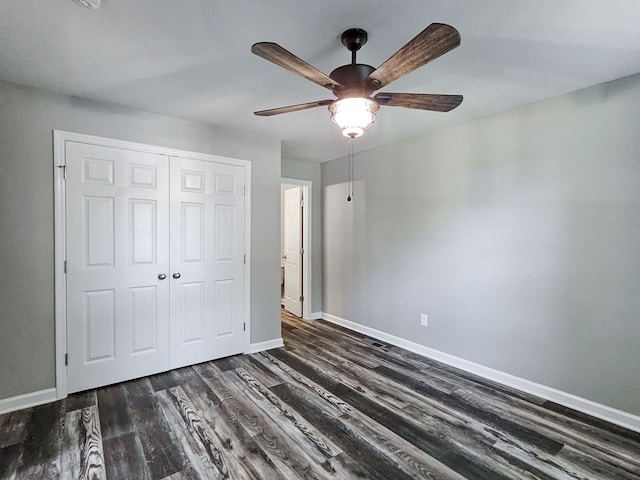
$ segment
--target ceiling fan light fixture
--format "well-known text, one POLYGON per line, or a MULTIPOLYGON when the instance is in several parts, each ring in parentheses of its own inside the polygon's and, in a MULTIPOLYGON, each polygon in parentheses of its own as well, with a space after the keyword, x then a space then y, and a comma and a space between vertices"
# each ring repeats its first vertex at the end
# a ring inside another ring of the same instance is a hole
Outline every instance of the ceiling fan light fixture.
POLYGON ((344 98, 336 101, 329 105, 329 109, 332 121, 340 127, 344 136, 354 138, 361 136, 372 125, 376 118, 376 113, 379 107, 377 102, 369 98, 364 98, 356 97, 354 98, 344 98))

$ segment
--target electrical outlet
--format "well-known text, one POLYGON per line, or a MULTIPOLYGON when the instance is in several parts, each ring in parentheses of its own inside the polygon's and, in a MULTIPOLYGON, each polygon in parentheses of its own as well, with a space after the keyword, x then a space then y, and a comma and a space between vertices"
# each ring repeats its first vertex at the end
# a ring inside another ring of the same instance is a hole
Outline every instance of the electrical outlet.
POLYGON ((425 327, 428 326, 428 318, 427 314, 421 314, 420 319, 420 324, 425 327))

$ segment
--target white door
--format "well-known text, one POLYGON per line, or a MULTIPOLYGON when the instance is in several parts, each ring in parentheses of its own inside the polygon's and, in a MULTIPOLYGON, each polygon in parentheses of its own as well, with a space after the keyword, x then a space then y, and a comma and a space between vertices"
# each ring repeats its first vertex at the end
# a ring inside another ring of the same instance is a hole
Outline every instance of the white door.
POLYGON ((169 369, 169 238, 167 234, 169 213, 169 160, 167 156, 66 141, 67 180, 66 184, 67 298, 68 387, 70 393, 163 371, 169 369), (162 274, 168 275, 164 281, 158 277, 162 274))
POLYGON ((239 353, 244 350, 244 178, 244 168, 209 162, 171 157, 171 164, 171 294, 171 369, 239 353))
POLYGON ((301 299, 302 291, 302 256, 301 252, 302 244, 302 187, 295 187, 285 191, 284 234, 284 260, 285 264, 284 283, 284 308, 298 317, 302 317, 302 303, 301 299))

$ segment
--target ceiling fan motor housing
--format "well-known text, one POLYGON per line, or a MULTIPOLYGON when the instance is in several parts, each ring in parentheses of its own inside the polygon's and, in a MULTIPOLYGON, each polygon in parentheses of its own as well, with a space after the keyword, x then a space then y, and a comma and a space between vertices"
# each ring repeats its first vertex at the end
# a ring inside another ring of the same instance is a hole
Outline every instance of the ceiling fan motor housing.
POLYGON ((368 88, 368 82, 365 81, 376 68, 365 64, 348 64, 337 68, 330 73, 329 77, 346 88, 333 90, 338 98, 343 98, 368 96, 372 90, 368 88))

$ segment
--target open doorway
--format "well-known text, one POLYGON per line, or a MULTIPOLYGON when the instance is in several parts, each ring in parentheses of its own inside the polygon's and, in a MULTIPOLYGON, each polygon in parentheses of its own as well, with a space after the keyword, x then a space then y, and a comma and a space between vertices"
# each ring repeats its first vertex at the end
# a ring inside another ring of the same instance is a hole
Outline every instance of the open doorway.
POLYGON ((296 316, 309 319, 311 310, 311 287, 310 289, 312 248, 310 240, 312 220, 311 197, 312 181, 282 178, 281 185, 281 304, 283 308, 296 316))

